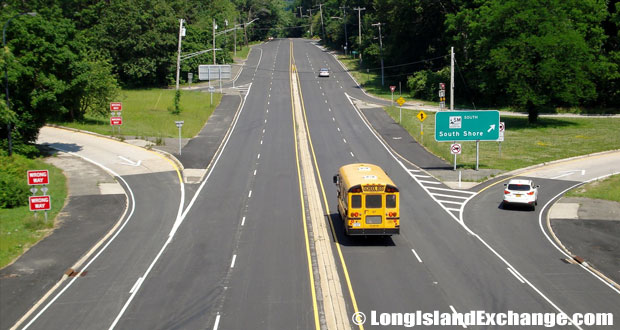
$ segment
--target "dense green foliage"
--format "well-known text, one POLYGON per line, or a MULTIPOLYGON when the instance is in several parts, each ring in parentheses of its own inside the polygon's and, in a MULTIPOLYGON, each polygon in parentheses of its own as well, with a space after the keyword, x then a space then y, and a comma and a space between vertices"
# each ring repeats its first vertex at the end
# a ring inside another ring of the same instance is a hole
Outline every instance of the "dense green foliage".
MULTIPOLYGON (((174 84, 178 46, 179 24, 183 18, 186 33, 182 41, 182 55, 213 48, 213 25, 217 25, 215 47, 219 49, 216 53, 216 63, 232 63, 235 39, 238 47, 253 40, 262 40, 269 36, 283 36, 288 33, 292 16, 282 0, 127 0, 45 0, 25 1, 9 0, 1 3, 0 22, 6 23, 7 46, 2 50, 0 66, 8 72, 10 109, 4 100, 0 104, 0 149, 7 150, 7 123, 12 126, 11 131, 15 150, 20 151, 36 140, 39 128, 47 121, 83 120, 87 116, 107 116, 109 102, 118 100, 120 87, 160 87, 174 84), (26 12, 36 12, 36 16, 18 15, 26 12), (251 25, 243 24, 255 20, 251 25)), ((192 72, 197 76, 198 64, 213 64, 213 52, 206 52, 181 62, 180 81, 184 82, 188 72, 192 72)), ((4 87, 0 94, 5 101, 4 87)))
POLYGON ((0 208, 12 208, 20 206, 27 205, 28 201, 29 189, 26 178, 26 171, 30 169, 28 164, 24 158, 18 157, 7 157, 5 154, 0 157, 0 208))
POLYGON ((456 103, 473 109, 477 106, 499 108, 509 107, 530 112, 530 121, 535 121, 539 112, 571 107, 620 109, 620 35, 619 2, 598 0, 478 0, 474 1, 454 0, 449 1, 405 0, 327 0, 322 7, 323 29, 320 18, 321 13, 312 0, 296 0, 293 7, 302 6, 303 10, 311 8, 313 17, 299 19, 298 8, 291 9, 298 18, 298 25, 313 21, 313 35, 323 38, 326 44, 341 50, 346 43, 350 49, 362 53, 362 69, 377 72, 380 66, 379 31, 377 23, 381 23, 381 35, 385 68, 385 86, 406 82, 412 97, 437 101, 437 79, 441 78, 448 83, 445 73, 450 64, 450 47, 454 47, 456 60, 455 89, 456 103), (358 40, 358 7, 364 8, 361 19, 361 45, 358 40), (345 23, 347 28, 345 41, 345 23))

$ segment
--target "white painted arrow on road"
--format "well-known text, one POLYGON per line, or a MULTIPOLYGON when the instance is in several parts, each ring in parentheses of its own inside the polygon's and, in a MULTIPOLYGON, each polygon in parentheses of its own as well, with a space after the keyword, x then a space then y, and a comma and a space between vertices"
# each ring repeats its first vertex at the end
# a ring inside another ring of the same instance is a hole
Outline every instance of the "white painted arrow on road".
POLYGON ((141 165, 141 160, 139 160, 136 162, 133 161, 129 159, 119 155, 118 157, 125 161, 121 164, 137 167, 141 165))
POLYGON ((585 170, 581 169, 583 170, 578 170, 562 171, 559 173, 565 173, 560 175, 551 178, 551 179, 555 179, 571 175, 576 173, 577 172, 581 172, 582 177, 584 174, 585 176, 585 170))

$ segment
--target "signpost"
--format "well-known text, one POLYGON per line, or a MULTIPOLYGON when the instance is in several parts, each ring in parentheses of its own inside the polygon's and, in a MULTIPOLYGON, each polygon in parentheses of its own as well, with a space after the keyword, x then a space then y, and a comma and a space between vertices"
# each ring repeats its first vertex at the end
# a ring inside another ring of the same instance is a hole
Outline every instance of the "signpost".
POLYGON ((405 99, 401 96, 396 100, 400 107, 399 110, 399 124, 402 123, 402 106, 405 102, 405 99))
POLYGON ((47 222, 47 210, 51 210, 51 197, 47 195, 48 188, 46 186, 49 182, 49 170, 28 170, 27 175, 28 185, 31 186, 30 190, 33 196, 29 196, 29 207, 30 211, 34 211, 35 219, 37 215, 36 211, 45 211, 45 219, 47 222), (40 188, 43 193, 43 196, 37 196, 36 193, 40 189, 36 187, 40 185, 43 186, 40 188))
POLYGON ((479 160, 479 141, 497 141, 499 138, 499 127, 500 123, 499 111, 493 110, 487 110, 485 111, 451 111, 437 112, 435 119, 435 138, 437 142, 460 141, 476 141, 476 170, 478 170, 479 160))
POLYGON ((110 102, 110 109, 111 113, 110 124, 112 128, 112 133, 114 136, 114 126, 119 126, 119 135, 120 133, 120 125, 122 125, 122 119, 121 115, 122 109, 122 103, 120 102, 110 102))
POLYGON ((110 124, 113 126, 118 126, 122 125, 122 117, 111 117, 110 120, 110 124))
POLYGON ((428 116, 422 111, 420 111, 417 115, 416 117, 420 120, 421 124, 421 131, 420 129, 421 140, 423 143, 423 122, 428 116))
POLYGON ((462 149, 461 145, 457 143, 453 143, 450 148, 451 153, 454 155, 454 169, 456 172, 456 159, 458 158, 456 158, 458 154, 461 154, 462 149))
POLYGON ((395 88, 396 90, 396 86, 389 86, 391 91, 391 106, 393 106, 394 98, 393 99, 395 88))
POLYGON ((505 122, 500 122, 499 125, 499 137, 497 141, 498 141, 499 149, 499 156, 501 159, 501 144, 504 140, 505 124, 505 122))
POLYGON ((439 92, 440 108, 442 111, 445 107, 445 83, 439 83, 439 92))
POLYGON ((184 121, 175 121, 175 123, 179 130, 179 155, 181 155, 181 129, 184 123, 184 121))
POLYGON ((29 170, 28 172, 27 170, 28 185, 45 185, 49 184, 49 174, 48 170, 29 170))
POLYGON ((118 112, 122 111, 122 103, 120 102, 110 102, 110 111, 113 112, 118 112))
MULTIPOLYGON (((46 195, 42 196, 29 196, 29 207, 30 211, 46 211, 51 209, 51 201, 50 196, 46 195)), ((45 212, 46 216, 46 222, 47 220, 47 212, 45 212)))

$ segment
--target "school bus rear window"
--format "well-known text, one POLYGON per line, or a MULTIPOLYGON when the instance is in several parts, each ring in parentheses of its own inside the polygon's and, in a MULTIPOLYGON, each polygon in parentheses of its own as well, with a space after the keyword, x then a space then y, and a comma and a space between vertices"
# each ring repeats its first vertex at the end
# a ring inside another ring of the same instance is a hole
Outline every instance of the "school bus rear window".
POLYGON ((361 208, 362 206, 362 202, 361 195, 352 195, 351 198, 351 207, 354 208, 361 208))
POLYGON ((381 208, 382 206, 382 195, 366 195, 366 208, 381 208))
POLYGON ((386 195, 386 208, 395 208, 396 206, 396 195, 391 194, 387 194, 389 195, 386 195))

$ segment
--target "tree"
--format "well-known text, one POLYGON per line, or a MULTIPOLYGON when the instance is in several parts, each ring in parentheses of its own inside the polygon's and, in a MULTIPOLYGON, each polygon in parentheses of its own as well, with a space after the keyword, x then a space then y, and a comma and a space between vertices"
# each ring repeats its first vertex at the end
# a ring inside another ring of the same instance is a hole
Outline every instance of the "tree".
POLYGON ((535 0, 489 0, 474 8, 464 8, 456 14, 448 15, 447 26, 459 48, 459 54, 466 54, 464 62, 469 80, 475 82, 478 92, 494 95, 496 99, 501 99, 501 94, 505 94, 508 102, 514 106, 528 111, 530 123, 536 122, 539 112, 544 109, 560 106, 572 106, 597 98, 595 76, 602 70, 606 70, 605 59, 598 56, 604 38, 600 26, 607 12, 602 2, 594 0, 551 1, 535 0))

